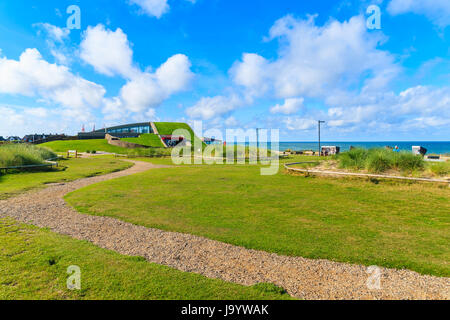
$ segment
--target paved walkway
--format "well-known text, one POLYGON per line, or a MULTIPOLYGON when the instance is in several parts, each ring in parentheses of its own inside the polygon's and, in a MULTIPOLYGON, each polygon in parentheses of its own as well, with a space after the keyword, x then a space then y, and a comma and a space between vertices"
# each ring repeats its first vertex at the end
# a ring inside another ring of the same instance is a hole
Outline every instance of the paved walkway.
POLYGON ((91 184, 156 168, 166 167, 143 162, 131 161, 136 165, 126 170, 106 175, 82 179, 73 182, 49 185, 46 189, 32 191, 0 202, 0 217, 9 216, 21 222, 49 228, 55 232, 91 242, 100 247, 116 251, 122 254, 144 256, 148 261, 172 267, 180 270, 198 273, 211 278, 217 278, 246 285, 250 285, 261 282, 271 282, 283 287, 293 296, 306 299, 449 299, 450 278, 443 278, 420 275, 412 271, 381 268, 381 289, 368 289, 366 284, 369 275, 366 267, 358 265, 277 255, 261 251, 251 250, 196 236, 153 229, 135 225, 111 218, 80 214, 65 203, 63 196, 67 193, 91 184))

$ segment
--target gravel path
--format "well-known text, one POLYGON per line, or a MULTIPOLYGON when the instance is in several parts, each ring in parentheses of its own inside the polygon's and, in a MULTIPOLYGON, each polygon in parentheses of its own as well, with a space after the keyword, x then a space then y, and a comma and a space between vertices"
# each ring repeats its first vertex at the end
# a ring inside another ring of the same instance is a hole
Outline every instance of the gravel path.
POLYGON ((198 273, 211 278, 217 278, 246 285, 250 285, 261 282, 272 282, 284 288, 295 297, 308 299, 450 299, 450 278, 444 278, 420 275, 412 271, 381 268, 381 289, 368 289, 366 283, 369 276, 367 268, 363 266, 319 260, 282 256, 261 251, 251 250, 196 236, 153 229, 126 223, 112 218, 79 214, 65 203, 63 196, 69 192, 91 184, 156 168, 166 167, 143 162, 132 161, 135 165, 129 169, 111 174, 83 179, 67 183, 50 185, 45 189, 30 192, 0 202, 0 217, 9 216, 21 222, 49 228, 58 233, 89 241, 100 247, 116 251, 122 254, 145 257, 148 261, 173 267, 180 270, 198 273))

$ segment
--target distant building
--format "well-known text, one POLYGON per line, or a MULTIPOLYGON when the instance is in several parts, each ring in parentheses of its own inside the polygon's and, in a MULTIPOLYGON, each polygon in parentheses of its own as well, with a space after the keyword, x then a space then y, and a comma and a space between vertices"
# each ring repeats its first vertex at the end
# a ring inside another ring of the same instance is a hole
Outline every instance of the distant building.
POLYGON ((23 137, 22 141, 28 143, 33 143, 46 142, 56 140, 61 140, 67 137, 63 134, 30 134, 23 137))
POLYGON ((78 139, 104 139, 106 134, 109 134, 116 137, 120 138, 139 137, 140 134, 154 133, 153 129, 150 122, 129 124, 118 126, 105 128, 97 130, 90 132, 78 132, 78 139))
POLYGON ((16 136, 10 136, 6 138, 5 141, 13 142, 17 141, 21 141, 22 139, 20 137, 16 136))

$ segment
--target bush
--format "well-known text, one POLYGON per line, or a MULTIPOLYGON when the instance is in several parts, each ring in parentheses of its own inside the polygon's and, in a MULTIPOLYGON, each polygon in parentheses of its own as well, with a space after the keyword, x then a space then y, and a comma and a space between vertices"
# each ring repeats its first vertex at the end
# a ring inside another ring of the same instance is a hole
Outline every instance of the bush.
POLYGON ((56 154, 46 148, 38 147, 33 145, 21 144, 8 144, 0 146, 0 167, 6 167, 19 166, 43 164, 46 159, 56 158, 56 154))

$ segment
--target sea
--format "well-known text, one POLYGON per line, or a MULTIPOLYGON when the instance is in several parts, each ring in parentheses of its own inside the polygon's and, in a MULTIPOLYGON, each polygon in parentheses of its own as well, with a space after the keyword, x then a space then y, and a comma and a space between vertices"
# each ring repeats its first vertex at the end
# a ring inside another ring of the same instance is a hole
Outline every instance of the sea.
MULTIPOLYGON (((412 146, 421 146, 427 149, 427 154, 450 154, 450 141, 386 141, 360 142, 344 142, 322 141, 320 146, 338 146, 341 148, 341 152, 349 150, 352 147, 359 147, 368 149, 388 146, 393 147, 398 146, 400 150, 407 151, 412 151, 412 146)), ((314 142, 279 142, 279 150, 282 151, 289 149, 294 151, 309 150, 318 151, 318 141, 314 142)))
MULTIPOLYGON (((321 146, 339 146, 341 151, 348 151, 352 147, 359 147, 368 149, 388 146, 393 147, 398 146, 401 151, 412 151, 412 146, 421 146, 427 149, 427 154, 450 154, 450 141, 379 141, 363 142, 359 141, 351 142, 321 141, 321 146)), ((295 151, 309 150, 318 151, 318 141, 312 142, 279 142, 279 151, 284 151, 288 149, 295 151)), ((267 146, 271 149, 270 142, 267 146)), ((241 145, 245 143, 237 143, 241 145)))

